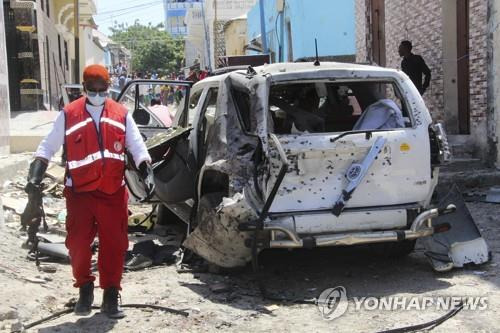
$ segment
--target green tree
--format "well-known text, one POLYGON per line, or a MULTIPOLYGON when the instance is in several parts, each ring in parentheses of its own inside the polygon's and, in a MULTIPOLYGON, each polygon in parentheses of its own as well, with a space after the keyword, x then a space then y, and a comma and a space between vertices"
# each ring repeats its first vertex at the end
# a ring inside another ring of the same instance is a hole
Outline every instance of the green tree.
POLYGON ((124 24, 116 24, 111 28, 112 34, 110 37, 113 41, 121 44, 131 51, 132 57, 132 64, 133 70, 142 72, 155 70, 161 72, 173 72, 178 71, 182 67, 182 63, 184 56, 184 44, 182 39, 178 38, 173 38, 170 34, 163 30, 163 25, 161 24, 154 26, 150 23, 146 26, 136 21, 133 25, 129 26, 124 24))

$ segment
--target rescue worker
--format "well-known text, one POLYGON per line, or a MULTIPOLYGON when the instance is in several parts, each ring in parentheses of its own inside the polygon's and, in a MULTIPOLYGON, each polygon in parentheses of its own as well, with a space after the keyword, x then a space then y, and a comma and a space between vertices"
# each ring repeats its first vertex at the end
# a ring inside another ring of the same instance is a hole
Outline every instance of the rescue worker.
POLYGON ((89 315, 92 307, 95 276, 91 273, 91 246, 97 233, 99 241, 98 254, 99 286, 104 290, 101 311, 111 318, 123 318, 124 314, 118 303, 125 253, 128 247, 127 227, 128 223, 128 194, 124 181, 125 159, 125 148, 131 153, 149 195, 154 192, 154 182, 150 156, 132 116, 122 105, 107 97, 110 80, 107 69, 100 65, 90 65, 83 70, 83 84, 85 95, 64 107, 56 119, 52 130, 43 140, 36 151, 34 160, 30 165, 26 192, 40 191, 40 185, 50 160, 64 143, 67 157, 64 195, 66 199, 67 216, 66 221, 66 246, 69 252, 73 275, 75 280, 74 286, 79 288, 79 298, 74 309, 75 315, 89 315))

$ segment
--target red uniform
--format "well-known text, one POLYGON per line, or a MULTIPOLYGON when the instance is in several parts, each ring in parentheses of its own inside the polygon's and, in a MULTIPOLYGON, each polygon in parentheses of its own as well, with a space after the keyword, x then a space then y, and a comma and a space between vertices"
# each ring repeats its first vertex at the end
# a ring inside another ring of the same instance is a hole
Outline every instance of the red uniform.
POLYGON ((124 186, 126 110, 123 106, 110 99, 106 99, 99 123, 99 132, 85 105, 87 99, 83 97, 65 107, 65 143, 67 158, 67 175, 71 180, 73 186, 67 186, 64 192, 67 208, 66 228, 67 232, 66 245, 69 251, 74 278, 76 279, 75 288, 96 279, 91 272, 91 245, 97 233, 99 241, 98 264, 101 288, 115 287, 120 289, 120 284, 123 268, 125 251, 128 247, 127 227, 128 217, 128 194, 124 186))

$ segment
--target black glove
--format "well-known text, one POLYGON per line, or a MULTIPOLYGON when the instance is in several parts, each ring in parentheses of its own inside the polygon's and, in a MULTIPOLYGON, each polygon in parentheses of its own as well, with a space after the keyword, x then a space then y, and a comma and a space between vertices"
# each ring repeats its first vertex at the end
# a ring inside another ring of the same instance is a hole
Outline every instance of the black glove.
POLYGON ((23 213, 21 215, 21 224, 23 228, 33 225, 39 225, 43 212, 42 203, 42 191, 41 182, 47 168, 47 165, 43 160, 36 159, 31 163, 28 175, 28 182, 25 188, 25 191, 28 195, 28 202, 23 213))
POLYGON ((145 161, 143 161, 139 166, 139 174, 144 183, 146 192, 146 198, 142 200, 144 201, 150 199, 153 195, 155 190, 154 175, 152 167, 150 163, 145 161))

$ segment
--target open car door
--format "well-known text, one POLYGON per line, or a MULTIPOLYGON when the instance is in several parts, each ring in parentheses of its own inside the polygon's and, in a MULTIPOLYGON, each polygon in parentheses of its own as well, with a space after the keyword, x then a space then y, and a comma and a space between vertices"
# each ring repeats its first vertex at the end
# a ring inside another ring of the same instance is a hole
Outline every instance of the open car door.
POLYGON ((117 101, 126 107, 132 115, 137 124, 151 156, 156 186, 155 192, 151 197, 147 197, 143 182, 139 176, 137 168, 131 154, 127 154, 127 165, 125 176, 130 195, 132 201, 147 202, 160 202, 166 204, 181 202, 194 196, 194 177, 191 166, 191 159, 188 138, 191 128, 187 126, 171 126, 176 112, 185 113, 188 105, 191 82, 181 81, 146 80, 136 80, 128 83, 118 97, 117 101), (163 120, 165 116, 170 117, 169 125, 163 120))
POLYGON ((118 96, 117 101, 126 107, 131 113, 143 136, 146 139, 157 133, 161 132, 165 129, 171 127, 174 118, 177 112, 182 112, 186 106, 179 101, 185 96, 189 96, 191 82, 185 81, 161 80, 133 80, 126 84, 118 96))

